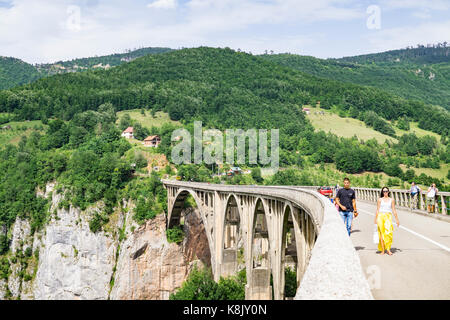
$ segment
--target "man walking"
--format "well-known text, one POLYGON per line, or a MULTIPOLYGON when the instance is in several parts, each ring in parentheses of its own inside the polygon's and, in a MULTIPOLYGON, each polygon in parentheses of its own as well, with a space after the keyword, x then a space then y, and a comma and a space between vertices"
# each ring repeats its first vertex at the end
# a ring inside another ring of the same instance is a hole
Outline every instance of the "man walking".
POLYGON ((342 218, 347 229, 348 233, 350 237, 353 214, 357 217, 358 213, 357 214, 355 195, 355 191, 350 188, 350 182, 349 178, 344 178, 344 187, 338 190, 336 198, 336 202, 339 207, 339 213, 342 218))

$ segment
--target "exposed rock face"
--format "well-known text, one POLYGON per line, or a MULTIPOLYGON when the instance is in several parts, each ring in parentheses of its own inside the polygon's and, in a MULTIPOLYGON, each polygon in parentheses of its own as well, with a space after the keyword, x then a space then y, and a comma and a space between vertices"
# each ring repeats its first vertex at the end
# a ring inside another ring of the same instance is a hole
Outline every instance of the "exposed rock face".
POLYGON ((47 226, 45 236, 43 240, 44 246, 40 252, 40 262, 35 282, 34 299, 107 299, 109 290, 109 285, 115 261, 115 253, 117 246, 117 240, 109 238, 102 232, 94 234, 89 229, 89 225, 84 217, 80 219, 80 211, 71 207, 69 211, 63 210, 57 214, 60 220, 54 220, 47 226), (79 218, 82 222, 75 223, 79 218))
POLYGON ((130 202, 122 205, 129 208, 127 214, 120 213, 118 218, 112 223, 110 232, 91 233, 89 226, 90 217, 101 208, 91 207, 84 212, 72 206, 67 209, 58 207, 63 195, 52 192, 55 184, 48 184, 45 191, 40 192, 39 196, 51 197, 51 219, 41 231, 30 237, 30 226, 27 220, 17 219, 12 229, 13 235, 9 259, 11 273, 7 282, 0 280, 0 299, 4 298, 8 289, 11 298, 36 299, 168 299, 170 294, 182 285, 191 269, 193 262, 200 260, 202 264, 210 265, 210 255, 208 243, 201 218, 195 210, 187 209, 184 228, 186 236, 182 244, 167 243, 166 234, 166 222, 163 214, 139 227, 132 219, 134 205, 130 202), (28 247, 32 248, 32 255, 25 266, 21 265, 20 258, 28 247), (20 274, 24 269, 28 275, 33 275, 32 279, 24 279, 20 274), (124 228, 125 239, 119 243, 120 228, 124 228))
POLYGON ((185 233, 186 235, 184 243, 184 248, 185 260, 192 261, 198 259, 206 266, 211 267, 211 255, 207 237, 204 225, 199 213, 197 210, 190 208, 185 210, 185 233))
MULTIPOLYGON (((39 265, 33 282, 28 290, 22 290, 21 299, 107 299, 109 291, 109 284, 115 262, 115 256, 118 240, 102 232, 92 233, 89 228, 89 219, 98 208, 91 208, 84 212, 72 206, 67 209, 57 207, 62 199, 62 194, 52 194, 50 213, 56 211, 57 216, 52 215, 52 219, 41 233, 35 236, 34 249, 39 251, 39 265)), ((49 196, 53 188, 46 188, 45 196, 49 196)))
POLYGON ((164 215, 160 215, 146 223, 133 233, 122 244, 117 267, 117 273, 114 286, 111 292, 110 299, 143 299, 162 300, 168 299, 170 294, 182 285, 192 267, 192 262, 198 259, 204 264, 210 265, 210 254, 208 244, 201 219, 196 211, 190 210, 186 217, 184 229, 186 234, 185 240, 179 245, 167 242, 165 234, 166 230, 166 224, 164 215))

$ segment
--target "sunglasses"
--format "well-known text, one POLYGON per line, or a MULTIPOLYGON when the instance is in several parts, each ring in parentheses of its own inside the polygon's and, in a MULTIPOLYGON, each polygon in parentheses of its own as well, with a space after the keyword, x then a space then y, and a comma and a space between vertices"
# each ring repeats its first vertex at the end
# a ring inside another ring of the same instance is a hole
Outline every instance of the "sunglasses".
POLYGON ((383 193, 388 193, 390 191, 387 190, 383 190, 383 193))

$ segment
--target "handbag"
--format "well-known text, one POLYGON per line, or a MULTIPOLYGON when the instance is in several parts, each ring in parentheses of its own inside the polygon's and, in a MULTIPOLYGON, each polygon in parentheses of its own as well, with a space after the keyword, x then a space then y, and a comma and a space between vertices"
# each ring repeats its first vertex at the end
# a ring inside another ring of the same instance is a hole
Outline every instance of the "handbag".
POLYGON ((377 228, 377 224, 374 225, 373 238, 373 242, 374 244, 378 244, 379 242, 379 237, 377 228))

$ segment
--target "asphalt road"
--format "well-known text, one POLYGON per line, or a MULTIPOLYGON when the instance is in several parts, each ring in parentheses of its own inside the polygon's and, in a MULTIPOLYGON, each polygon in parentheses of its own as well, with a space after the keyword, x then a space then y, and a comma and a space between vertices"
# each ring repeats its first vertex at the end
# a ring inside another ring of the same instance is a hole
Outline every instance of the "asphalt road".
POLYGON ((353 220, 353 227, 351 237, 355 248, 360 258, 364 273, 369 282, 374 298, 383 300, 402 299, 441 299, 450 300, 450 222, 443 221, 412 213, 405 209, 396 208, 400 222, 400 228, 398 228, 393 218, 394 228, 393 243, 391 249, 393 255, 380 255, 376 245, 372 241, 376 204, 362 201, 357 201, 359 216, 353 220))

